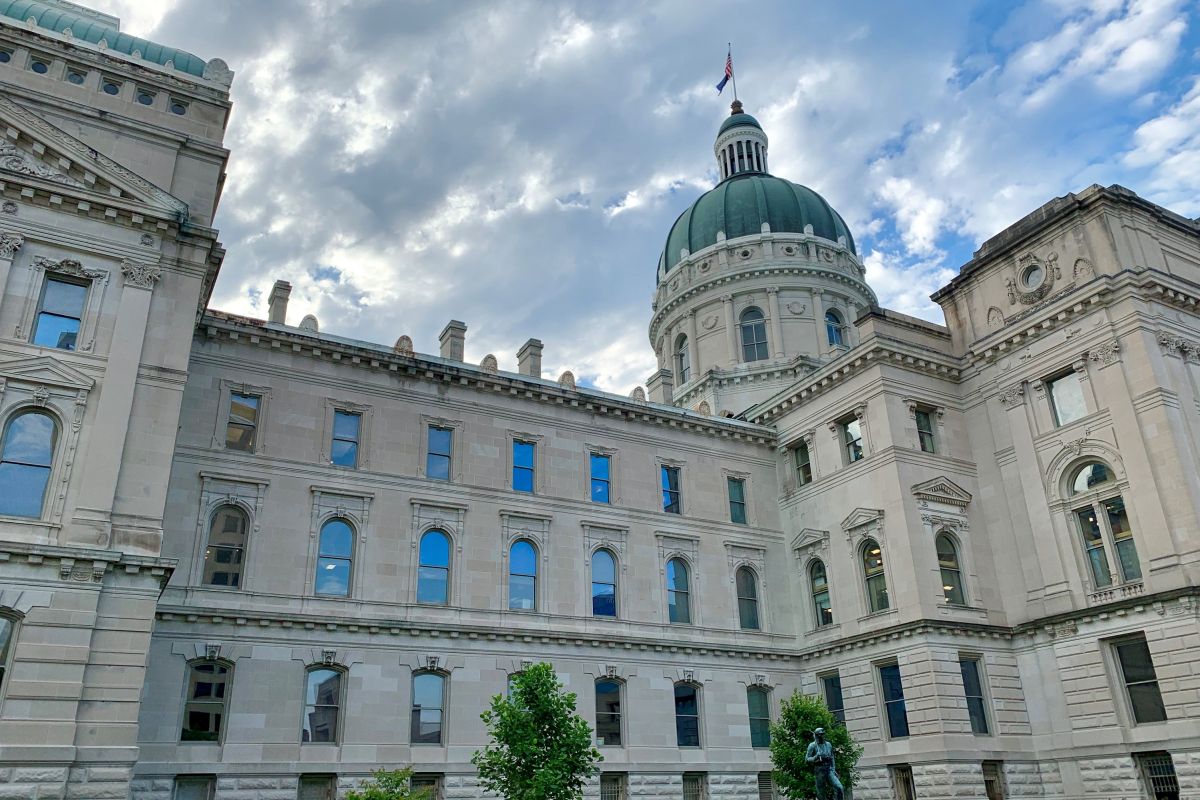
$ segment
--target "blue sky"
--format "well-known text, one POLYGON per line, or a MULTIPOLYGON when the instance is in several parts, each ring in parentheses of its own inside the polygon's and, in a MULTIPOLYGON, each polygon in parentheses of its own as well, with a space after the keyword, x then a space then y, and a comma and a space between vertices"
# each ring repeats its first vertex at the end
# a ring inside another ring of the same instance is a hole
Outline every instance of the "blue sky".
POLYGON ((229 175, 217 220, 228 253, 212 302, 218 308, 265 317, 268 288, 277 277, 294 283, 290 322, 314 312, 325 331, 386 343, 408 333, 421 352, 436 352, 440 328, 452 317, 468 323, 467 359, 495 353, 502 369, 515 369, 515 351, 531 335, 545 341, 545 372, 568 370, 604 389, 627 393, 655 369, 646 331, 657 259, 670 223, 716 180, 711 144, 731 97, 715 95, 728 41, 732 39, 739 95, 770 136, 772 172, 820 191, 847 219, 882 305, 941 322, 929 294, 951 278, 981 242, 1054 197, 1095 184, 1120 183, 1188 217, 1200 216, 1200 12, 1186 0, 1035 0, 1031 2, 704 2, 693 0, 591 3, 523 2, 213 2, 209 0, 95 0, 96 5, 123 17, 124 30, 228 62, 234 71, 229 175))

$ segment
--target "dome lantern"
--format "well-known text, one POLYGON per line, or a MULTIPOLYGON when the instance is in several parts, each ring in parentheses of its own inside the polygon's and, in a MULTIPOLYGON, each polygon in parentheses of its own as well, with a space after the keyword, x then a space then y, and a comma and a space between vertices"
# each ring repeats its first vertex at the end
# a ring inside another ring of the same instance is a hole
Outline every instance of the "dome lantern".
POLYGON ((742 103, 735 99, 731 105, 731 114, 720 127, 714 147, 714 153, 717 159, 720 178, 723 181, 735 175, 750 172, 767 173, 767 137, 761 126, 754 117, 744 112, 742 103))

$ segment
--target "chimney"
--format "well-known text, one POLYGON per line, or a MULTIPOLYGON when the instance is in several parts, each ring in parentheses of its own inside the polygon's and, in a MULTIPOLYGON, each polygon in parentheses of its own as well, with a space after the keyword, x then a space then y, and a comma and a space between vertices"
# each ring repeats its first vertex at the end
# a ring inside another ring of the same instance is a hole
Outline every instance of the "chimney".
POLYGON ((439 336, 441 357, 449 360, 460 361, 464 360, 466 324, 457 320, 451 320, 445 327, 439 336))
POLYGON ((660 369, 647 380, 647 387, 650 401, 657 403, 668 405, 672 404, 674 384, 672 371, 667 369, 660 369))
POLYGON ((281 280, 277 280, 274 285, 269 296, 269 304, 268 321, 272 323, 286 324, 286 314, 289 297, 292 288, 289 282, 281 280))
POLYGON ((518 362, 518 370, 520 374, 537 378, 541 377, 543 343, 539 339, 530 338, 519 350, 517 354, 518 362))

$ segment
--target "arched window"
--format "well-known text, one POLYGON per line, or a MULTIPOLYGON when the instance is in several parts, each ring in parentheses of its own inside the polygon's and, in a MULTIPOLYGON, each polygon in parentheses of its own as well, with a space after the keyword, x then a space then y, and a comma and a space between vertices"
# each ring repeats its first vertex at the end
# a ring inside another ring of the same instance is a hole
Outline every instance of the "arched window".
POLYGON ((511 545, 509 557, 509 609, 514 610, 537 610, 537 550, 529 540, 519 539, 511 545))
POLYGON ((872 613, 886 610, 890 607, 883 560, 880 545, 873 539, 867 539, 862 546, 862 558, 865 584, 868 600, 869 609, 872 613))
POLYGON ((935 544, 940 571, 945 603, 953 605, 966 605, 960 564, 956 546, 954 542, 949 535, 942 533, 935 538, 935 544))
POLYGON ((441 530, 430 530, 423 535, 420 542, 417 593, 417 602, 422 604, 447 605, 448 599, 450 560, 450 538, 441 530))
POLYGON ((0 439, 0 506, 0 515, 38 518, 42 516, 46 492, 50 477, 57 436, 57 426, 49 415, 40 411, 24 411, 13 416, 8 422, 0 439))
POLYGON ((835 310, 830 310, 825 313, 825 320, 828 340, 831 347, 844 345, 843 330, 843 322, 839 314, 835 310))
POLYGON ((593 616, 606 617, 617 617, 617 577, 616 560, 612 553, 606 549, 599 549, 592 555, 592 610, 593 616))
POLYGON ((230 670, 225 664, 214 661, 197 661, 188 664, 188 683, 180 741, 219 741, 222 728, 222 722, 226 715, 227 691, 230 670))
POLYGON ((735 582, 737 593, 740 628, 748 630, 756 630, 760 629, 757 594, 757 578, 755 574, 749 567, 743 566, 738 569, 735 575, 735 582))
POLYGON ((0 614, 0 698, 4 692, 6 679, 10 666, 11 654, 15 650, 16 630, 17 622, 13 618, 0 614))
POLYGON ((595 711, 596 715, 595 735, 601 744, 609 746, 622 746, 621 701, 621 683, 615 680, 599 680, 595 685, 596 703, 595 711))
POLYGON ((681 558, 673 558, 668 561, 666 570, 669 620, 671 623, 686 624, 691 623, 690 608, 690 593, 689 572, 686 564, 681 558))
POLYGON ((352 570, 354 532, 349 523, 341 519, 331 519, 322 526, 319 538, 318 555, 314 588, 315 594, 334 596, 348 596, 352 570))
POLYGON ((831 604, 829 587, 825 565, 819 560, 814 560, 810 566, 809 571, 815 618, 818 627, 832 624, 834 620, 831 604))
POLYGON ((690 380, 690 360, 689 343, 686 335, 681 335, 676 339, 675 354, 675 369, 678 385, 681 385, 690 380))
POLYGON ((342 671, 324 667, 310 667, 306 673, 306 684, 305 707, 302 725, 302 743, 337 743, 338 737, 342 691, 342 671))
POLYGON ((1072 474, 1068 483, 1072 500, 1072 512, 1079 531, 1095 590, 1113 585, 1113 577, 1110 565, 1114 560, 1118 568, 1120 581, 1124 583, 1141 581, 1142 573, 1134 539, 1134 534, 1123 499, 1119 492, 1111 468, 1099 461, 1090 461, 1077 468, 1072 474))
POLYGON ((740 318, 740 324, 743 353, 743 361, 750 362, 769 358, 765 321, 763 314, 758 308, 750 307, 743 312, 740 318))
POLYGON ((747 690, 747 698, 752 748, 765 748, 770 746, 770 730, 769 691, 764 686, 749 686, 747 690))
POLYGON ((412 702, 411 743, 416 744, 443 744, 445 681, 444 675, 433 672, 420 672, 413 675, 412 686, 412 702))
POLYGON ((235 588, 240 587, 244 560, 248 522, 246 514, 237 506, 225 505, 220 507, 212 517, 205 553, 202 585, 235 588))
POLYGON ((694 685, 687 683, 676 683, 674 687, 676 729, 677 733, 677 746, 682 747, 700 747, 698 689, 694 685))

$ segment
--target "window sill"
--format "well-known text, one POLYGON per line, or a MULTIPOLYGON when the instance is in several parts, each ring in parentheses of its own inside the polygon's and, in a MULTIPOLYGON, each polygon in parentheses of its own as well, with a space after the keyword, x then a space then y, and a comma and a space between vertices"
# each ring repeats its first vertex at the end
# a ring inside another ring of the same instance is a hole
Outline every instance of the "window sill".
POLYGON ((887 617, 889 615, 893 615, 898 613, 898 609, 894 608, 889 608, 884 610, 873 612, 863 616, 861 616, 856 620, 859 622, 868 622, 874 619, 887 617))
POLYGON ((1088 596, 1089 605, 1098 605, 1138 596, 1144 594, 1144 584, 1141 580, 1116 585, 1092 592, 1088 596))

